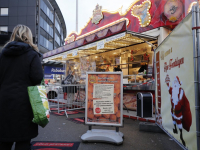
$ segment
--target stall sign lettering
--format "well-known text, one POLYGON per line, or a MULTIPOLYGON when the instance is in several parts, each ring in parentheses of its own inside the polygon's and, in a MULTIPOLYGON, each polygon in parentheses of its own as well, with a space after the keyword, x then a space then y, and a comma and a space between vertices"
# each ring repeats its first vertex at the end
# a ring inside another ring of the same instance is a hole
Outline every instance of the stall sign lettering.
POLYGON ((53 75, 49 74, 45 74, 44 77, 44 79, 53 79, 53 75))
POLYGON ((65 70, 61 67, 55 67, 49 66, 45 66, 44 69, 44 74, 64 74, 65 72, 65 70))
POLYGON ((180 65, 183 64, 184 64, 184 57, 183 57, 180 59, 178 59, 178 56, 173 63, 173 59, 170 59, 169 61, 169 65, 167 65, 167 62, 164 62, 164 72, 167 72, 167 70, 172 70, 170 69, 178 66, 180 69, 180 65))

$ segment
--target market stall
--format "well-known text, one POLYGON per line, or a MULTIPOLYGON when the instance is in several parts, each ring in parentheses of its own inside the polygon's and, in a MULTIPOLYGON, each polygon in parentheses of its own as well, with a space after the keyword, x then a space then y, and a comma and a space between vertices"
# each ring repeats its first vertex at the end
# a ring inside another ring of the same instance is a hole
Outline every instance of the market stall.
MULTIPOLYGON (((155 88, 153 74, 153 68, 154 50, 179 22, 190 12, 191 6, 195 4, 196 2, 192 0, 188 1, 176 0, 171 1, 169 0, 139 0, 132 3, 128 9, 123 14, 120 9, 115 12, 110 12, 106 10, 102 10, 101 6, 97 5, 93 12, 93 16, 88 22, 86 26, 78 33, 71 33, 66 39, 66 45, 45 54, 44 55, 44 61, 66 61, 66 66, 65 70, 66 76, 71 72, 73 72, 76 80, 76 85, 85 85, 86 72, 106 72, 123 71, 123 98, 124 106, 132 110, 136 110, 137 106, 136 99, 136 94, 139 92, 151 92, 154 97, 155 93, 155 88)), ((81 92, 82 99, 85 99, 85 92, 83 89, 81 92)))

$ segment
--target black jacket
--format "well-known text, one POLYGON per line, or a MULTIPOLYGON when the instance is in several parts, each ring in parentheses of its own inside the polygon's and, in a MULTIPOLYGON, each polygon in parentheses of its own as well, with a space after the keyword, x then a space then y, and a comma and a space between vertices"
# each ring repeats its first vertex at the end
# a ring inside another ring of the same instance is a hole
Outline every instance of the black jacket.
POLYGON ((30 140, 38 135, 38 125, 33 123, 32 124, 33 114, 32 109, 29 100, 27 89, 28 86, 32 86, 40 84, 43 78, 43 72, 40 60, 39 59, 39 53, 37 52, 26 43, 13 41, 8 44, 2 51, 2 53, 0 56, 0 142, 3 141, 7 142, 12 141, 19 141, 30 140))

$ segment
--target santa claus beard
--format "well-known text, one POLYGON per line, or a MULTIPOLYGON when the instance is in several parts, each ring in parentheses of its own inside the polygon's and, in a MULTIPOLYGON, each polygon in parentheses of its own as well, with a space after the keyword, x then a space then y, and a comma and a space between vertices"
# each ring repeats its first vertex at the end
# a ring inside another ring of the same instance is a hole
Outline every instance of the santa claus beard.
POLYGON ((177 105, 178 103, 179 98, 178 100, 178 98, 180 85, 176 84, 174 84, 172 90, 172 97, 174 105, 177 105))

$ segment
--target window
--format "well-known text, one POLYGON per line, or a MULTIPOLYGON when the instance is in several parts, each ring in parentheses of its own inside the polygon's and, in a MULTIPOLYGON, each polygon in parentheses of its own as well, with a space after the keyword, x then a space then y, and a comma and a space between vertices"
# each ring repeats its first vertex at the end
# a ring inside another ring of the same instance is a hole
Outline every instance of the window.
POLYGON ((49 17, 49 18, 53 23, 53 17, 54 15, 53 14, 44 2, 43 0, 41 2, 41 8, 45 14, 49 17))
POLYGON ((40 18, 40 26, 49 34, 53 37, 53 30, 51 26, 41 17, 40 18))
POLYGON ((0 16, 8 16, 8 8, 0 8, 0 16))
POLYGON ((55 20, 55 26, 57 29, 60 34, 60 26, 57 20, 55 20))
POLYGON ((0 26, 0 31, 8 32, 8 27, 6 26, 0 26))
POLYGON ((45 36, 40 35, 40 45, 48 49, 49 50, 53 50, 53 44, 44 37, 45 36))
POLYGON ((58 44, 60 47, 60 40, 59 36, 55 33, 55 40, 58 44))

